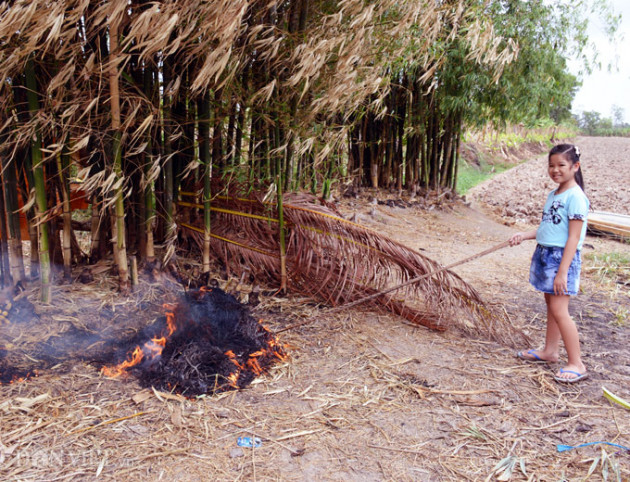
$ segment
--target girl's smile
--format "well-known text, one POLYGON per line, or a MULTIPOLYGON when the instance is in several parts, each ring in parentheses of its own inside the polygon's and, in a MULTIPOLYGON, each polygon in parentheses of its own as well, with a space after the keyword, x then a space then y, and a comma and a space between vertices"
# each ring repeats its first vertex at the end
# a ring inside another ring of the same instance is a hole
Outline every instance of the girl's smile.
POLYGON ((574 164, 567 160, 563 154, 554 154, 550 156, 548 170, 549 175, 554 182, 556 182, 559 186, 556 192, 561 193, 577 184, 575 180, 575 174, 579 168, 579 162, 574 164))

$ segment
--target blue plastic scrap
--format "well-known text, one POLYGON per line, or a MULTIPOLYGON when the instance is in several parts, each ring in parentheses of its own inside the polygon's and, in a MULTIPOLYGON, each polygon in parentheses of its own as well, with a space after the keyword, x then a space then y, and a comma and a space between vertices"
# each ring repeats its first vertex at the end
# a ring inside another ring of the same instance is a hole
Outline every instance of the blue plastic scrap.
POLYGON ((586 443, 575 446, 566 445, 560 444, 557 445, 557 451, 560 452, 568 451, 570 450, 592 445, 603 444, 619 448, 626 451, 630 451, 630 448, 618 444, 602 441, 594 442, 586 443))
POLYGON ((262 445, 262 441, 260 438, 256 437, 238 437, 237 441, 237 445, 241 447, 250 447, 248 448, 256 447, 256 448, 261 446, 262 445))

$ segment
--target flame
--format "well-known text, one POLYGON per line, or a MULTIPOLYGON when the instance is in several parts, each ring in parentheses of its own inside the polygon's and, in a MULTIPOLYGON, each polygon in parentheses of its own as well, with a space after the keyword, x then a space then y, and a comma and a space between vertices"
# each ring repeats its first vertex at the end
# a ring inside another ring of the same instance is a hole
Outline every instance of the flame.
POLYGON ((243 370, 244 368, 244 366, 237 360, 236 356, 232 350, 228 350, 228 351, 224 353, 230 360, 233 363, 240 369, 238 370, 243 370))
POLYGON ((166 314, 167 327, 168 331, 168 335, 166 336, 170 336, 176 331, 175 312, 175 306, 171 304, 164 304, 163 307, 167 310, 165 314, 166 314))
POLYGON ((232 386, 234 388, 238 388, 238 384, 239 372, 232 372, 227 378, 228 381, 230 386, 232 386))
POLYGON ((127 369, 140 363, 144 357, 144 354, 140 346, 136 346, 136 347, 132 353, 130 358, 115 366, 111 367, 103 367, 101 371, 104 375, 108 377, 115 378, 121 375, 127 371, 127 369))
POLYGON ((0 382, 0 386, 4 385, 8 385, 25 382, 27 380, 31 378, 39 376, 38 370, 32 370, 34 371, 29 371, 25 373, 19 374, 14 374, 10 380, 2 382, 0 382))
POLYGON ((249 367, 256 375, 260 375, 264 372, 258 361, 255 357, 250 357, 247 362, 247 367, 249 367))
POLYGON ((167 334, 160 337, 155 337, 144 343, 143 347, 136 346, 131 355, 126 360, 119 364, 111 367, 103 367, 101 371, 105 376, 112 378, 118 377, 126 373, 128 369, 141 363, 143 360, 150 361, 154 360, 161 355, 168 339, 176 330, 176 326, 174 310, 174 305, 168 304, 164 304, 164 308, 170 311, 166 311, 167 334))

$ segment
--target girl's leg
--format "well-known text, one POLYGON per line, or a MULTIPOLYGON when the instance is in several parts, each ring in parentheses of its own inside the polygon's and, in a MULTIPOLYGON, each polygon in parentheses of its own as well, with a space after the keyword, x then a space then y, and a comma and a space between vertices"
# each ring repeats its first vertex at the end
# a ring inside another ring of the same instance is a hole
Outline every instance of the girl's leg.
POLYGON ((547 359, 554 361, 558 361, 559 349, 559 344, 561 337, 561 333, 553 311, 551 308, 551 298, 553 295, 545 293, 545 300, 547 307, 547 325, 546 330, 545 345, 542 351, 545 355, 547 359))
POLYGON ((579 373, 585 373, 586 369, 581 359, 581 352, 577 327, 569 314, 568 305, 569 307, 569 295, 545 295, 548 309, 548 319, 546 345, 544 351, 547 354, 551 353, 554 346, 556 359, 558 351, 559 337, 563 340, 568 357, 568 362, 564 369, 564 373, 557 372, 557 377, 569 379, 576 378, 576 374, 567 373, 568 369, 579 373))
MULTIPOLYGON (((544 348, 532 351, 538 358, 545 361, 554 362, 558 361, 559 347, 559 342, 561 338, 560 330, 557 323, 553 312, 550 307, 550 294, 544 294, 547 307, 547 322, 545 342, 544 348)), ((536 360, 536 357, 531 354, 533 353, 525 353, 524 356, 532 360, 536 360)))

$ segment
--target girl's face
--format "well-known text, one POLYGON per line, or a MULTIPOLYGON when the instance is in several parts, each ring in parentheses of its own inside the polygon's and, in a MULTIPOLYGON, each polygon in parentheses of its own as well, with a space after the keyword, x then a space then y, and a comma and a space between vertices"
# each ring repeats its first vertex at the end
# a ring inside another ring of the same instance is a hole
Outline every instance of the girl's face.
POLYGON ((558 184, 560 188, 567 187, 571 187, 574 182, 575 184, 575 174, 579 168, 579 162, 573 164, 570 160, 566 159, 564 155, 560 154, 554 154, 549 158, 548 173, 552 180, 558 184))

